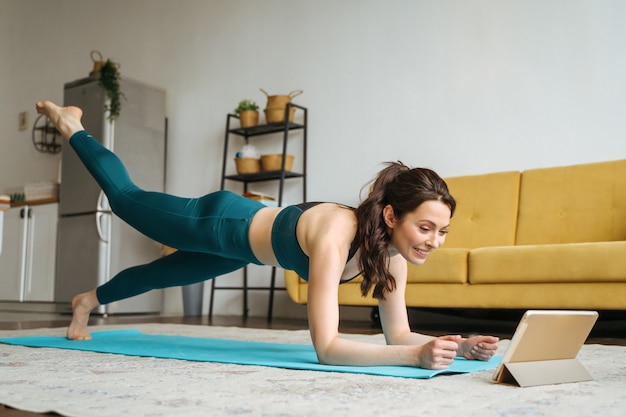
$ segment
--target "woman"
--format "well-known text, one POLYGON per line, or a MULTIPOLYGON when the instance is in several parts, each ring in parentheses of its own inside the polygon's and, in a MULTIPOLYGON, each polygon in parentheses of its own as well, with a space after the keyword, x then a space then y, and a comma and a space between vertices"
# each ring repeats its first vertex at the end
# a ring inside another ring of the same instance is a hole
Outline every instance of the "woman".
POLYGON ((498 339, 491 336, 477 336, 469 338, 453 335, 436 338, 410 331, 404 297, 408 262, 421 265, 433 250, 443 245, 455 204, 444 181, 432 171, 425 169, 411 169, 399 163, 389 164, 376 179, 372 193, 356 210, 333 203, 307 204, 282 208, 270 208, 227 191, 220 191, 193 200, 160 193, 145 192, 133 184, 120 160, 91 137, 81 124, 82 110, 76 107, 60 107, 47 101, 36 103, 37 112, 47 116, 73 148, 106 194, 113 211, 121 218, 147 236, 179 251, 148 264, 127 269, 105 284, 89 292, 76 295, 72 301, 73 316, 67 334, 69 339, 82 340, 91 338, 87 326, 90 312, 99 305, 130 297, 152 289, 191 284, 234 271, 249 263, 272 265, 294 270, 308 280, 308 318, 313 345, 321 363, 339 365, 405 365, 433 369, 446 369, 458 355, 468 359, 489 360, 497 350, 498 339), (338 284, 362 273, 365 277, 361 290, 365 294, 372 290, 379 303, 380 317, 387 345, 377 345, 344 339, 339 336, 338 284))

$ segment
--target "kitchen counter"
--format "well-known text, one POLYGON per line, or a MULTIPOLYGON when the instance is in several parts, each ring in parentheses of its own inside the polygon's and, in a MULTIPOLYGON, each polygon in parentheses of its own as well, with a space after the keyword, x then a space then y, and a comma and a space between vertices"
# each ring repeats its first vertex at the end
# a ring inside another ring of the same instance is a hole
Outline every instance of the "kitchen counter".
POLYGON ((9 206, 0 207, 0 212, 8 209, 11 208, 23 206, 29 206, 45 204, 58 203, 59 199, 56 197, 51 198, 42 199, 34 200, 26 200, 18 202, 11 203, 11 205, 9 206))

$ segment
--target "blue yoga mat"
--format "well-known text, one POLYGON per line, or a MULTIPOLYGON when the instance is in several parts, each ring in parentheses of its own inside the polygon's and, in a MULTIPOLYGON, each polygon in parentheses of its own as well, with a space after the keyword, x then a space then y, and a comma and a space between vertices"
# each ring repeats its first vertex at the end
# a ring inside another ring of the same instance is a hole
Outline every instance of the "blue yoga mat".
POLYGON ((467 360, 463 358, 456 358, 451 368, 444 370, 432 370, 403 366, 373 366, 369 367, 324 365, 319 363, 312 345, 302 344, 285 344, 183 336, 147 334, 137 330, 114 330, 96 332, 92 334, 93 339, 88 341, 72 341, 64 337, 50 336, 37 336, 6 338, 0 338, 0 343, 31 347, 44 347, 148 357, 194 361, 266 366, 289 369, 352 373, 409 378, 430 378, 438 374, 463 373, 493 369, 499 364, 501 357, 494 357, 488 362, 467 360))

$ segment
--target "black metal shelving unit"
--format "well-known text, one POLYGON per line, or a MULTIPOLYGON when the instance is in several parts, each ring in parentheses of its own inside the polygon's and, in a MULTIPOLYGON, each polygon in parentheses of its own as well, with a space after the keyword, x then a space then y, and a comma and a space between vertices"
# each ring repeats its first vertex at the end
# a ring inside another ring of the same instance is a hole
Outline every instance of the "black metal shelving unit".
MULTIPOLYGON (((292 103, 288 103, 285 110, 285 122, 260 125, 246 128, 231 128, 231 122, 235 119, 240 119, 237 115, 227 114, 221 181, 221 190, 225 189, 227 180, 243 183, 244 193, 248 191, 248 184, 257 182, 272 181, 278 181, 278 206, 282 206, 285 179, 302 179, 302 202, 306 202, 307 150, 307 129, 308 109, 292 103), (259 173, 226 175, 230 141, 230 136, 235 135, 244 138, 246 145, 252 139, 275 133, 283 133, 282 150, 282 165, 280 170, 274 171, 263 171, 259 173), (290 134, 302 130, 302 172, 285 171, 285 164, 290 134), (287 122, 292 108, 302 113, 302 123, 287 122)), ((276 287, 276 267, 272 267, 270 285, 266 287, 252 287, 248 285, 248 267, 243 267, 243 286, 220 286, 216 284, 217 278, 212 280, 212 287, 209 305, 209 320, 212 316, 215 290, 241 290, 243 294, 243 316, 248 317, 248 291, 269 291, 267 320, 271 321, 273 314, 274 293, 277 289, 285 291, 285 287, 276 287)))

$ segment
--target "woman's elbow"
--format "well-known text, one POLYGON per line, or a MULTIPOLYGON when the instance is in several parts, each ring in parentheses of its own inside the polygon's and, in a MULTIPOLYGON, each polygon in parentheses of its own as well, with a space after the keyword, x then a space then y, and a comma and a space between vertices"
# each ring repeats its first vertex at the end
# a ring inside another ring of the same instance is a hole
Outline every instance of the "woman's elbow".
POLYGON ((336 355, 332 354, 331 344, 323 345, 315 344, 314 346, 317 358, 319 363, 323 365, 337 365, 341 364, 337 362, 336 355))
POLYGON ((315 349, 317 358, 319 363, 323 365, 334 365, 333 361, 332 360, 332 356, 329 354, 328 349, 324 349, 316 347, 315 349))

